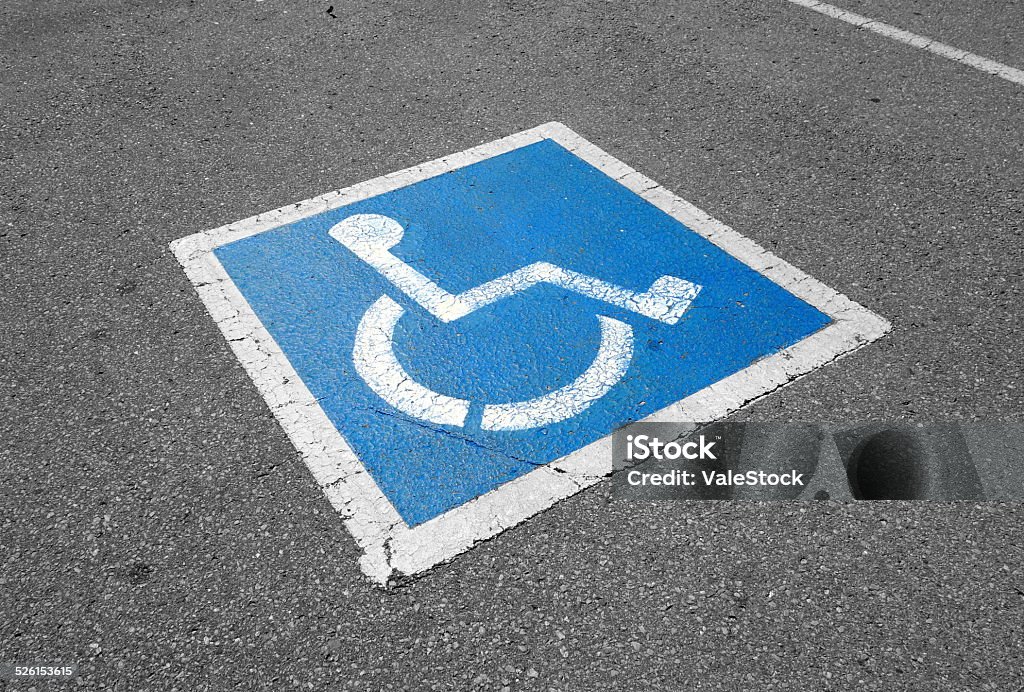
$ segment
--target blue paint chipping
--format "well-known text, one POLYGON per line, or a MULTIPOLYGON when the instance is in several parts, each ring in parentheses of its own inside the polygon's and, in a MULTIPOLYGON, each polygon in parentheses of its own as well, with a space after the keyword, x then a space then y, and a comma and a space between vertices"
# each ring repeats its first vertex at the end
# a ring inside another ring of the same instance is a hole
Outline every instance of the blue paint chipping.
POLYGON ((611 433, 617 427, 644 417, 797 342, 827 325, 830 319, 552 141, 545 140, 442 175, 219 247, 216 256, 334 425, 347 440, 387 498, 410 526, 418 525, 611 433), (702 291, 679 323, 670 326, 551 285, 539 285, 445 325, 435 319, 327 234, 332 225, 355 213, 384 214, 402 223, 406 235, 391 252, 452 293, 461 292, 535 262, 545 261, 636 291, 645 291, 657 277, 668 274, 700 284, 702 291), (352 352, 356 326, 369 305, 386 293, 406 308, 393 339, 396 356, 416 381, 438 392, 474 402, 465 428, 440 426, 413 419, 383 402, 354 371, 352 352), (571 383, 591 364, 601 339, 597 314, 616 318, 633 326, 635 350, 628 372, 609 392, 581 414, 545 428, 499 433, 479 429, 483 404, 527 400, 571 383))

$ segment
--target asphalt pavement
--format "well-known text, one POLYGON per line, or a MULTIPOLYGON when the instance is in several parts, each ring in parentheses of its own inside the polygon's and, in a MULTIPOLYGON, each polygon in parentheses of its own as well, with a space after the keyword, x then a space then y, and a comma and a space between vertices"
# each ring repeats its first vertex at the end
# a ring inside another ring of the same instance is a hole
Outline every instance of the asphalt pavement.
MULTIPOLYGON (((1024 87, 778 0, 677 3, 156 1, 17 2, 0 7, 0 547, 0 661, 79 664, 74 682, 0 683, 0 689, 311 689, 1018 690, 1024 688, 1024 510, 1010 503, 630 503, 601 483, 398 588, 381 590, 359 572, 357 548, 234 356, 168 248, 171 240, 557 120, 796 266, 893 322, 888 336, 779 390, 735 416, 744 420, 1019 420, 1024 402, 1021 301, 1024 284, 1024 87)), ((1021 68, 1021 3, 972 0, 950 11, 924 2, 871 0, 847 8, 1021 68)))

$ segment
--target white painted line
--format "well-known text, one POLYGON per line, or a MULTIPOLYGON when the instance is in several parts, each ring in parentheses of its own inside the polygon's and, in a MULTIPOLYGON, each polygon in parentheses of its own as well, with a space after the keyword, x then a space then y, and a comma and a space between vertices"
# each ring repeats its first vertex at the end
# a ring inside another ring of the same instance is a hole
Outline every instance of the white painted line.
POLYGON ((940 42, 858 14, 847 11, 833 5, 815 0, 787 0, 790 2, 813 10, 824 15, 850 24, 858 28, 864 29, 971 67, 980 71, 1020 85, 1024 85, 1024 71, 940 42))
MULTIPOLYGON (((406 524, 321 407, 213 252, 222 245, 424 180, 545 139, 556 142, 781 287, 831 317, 832 323, 792 346, 767 357, 647 417, 644 421, 713 421, 881 337, 891 328, 887 321, 787 263, 587 141, 560 123, 549 123, 469 150, 175 241, 170 246, 209 312, 321 487, 361 549, 360 566, 364 574, 382 585, 395 575, 410 575, 429 569, 601 480, 612 471, 611 434, 417 526, 406 524)), ((610 336, 624 342, 625 333, 603 324, 610 336)), ((659 286, 671 293, 679 286, 659 286)))

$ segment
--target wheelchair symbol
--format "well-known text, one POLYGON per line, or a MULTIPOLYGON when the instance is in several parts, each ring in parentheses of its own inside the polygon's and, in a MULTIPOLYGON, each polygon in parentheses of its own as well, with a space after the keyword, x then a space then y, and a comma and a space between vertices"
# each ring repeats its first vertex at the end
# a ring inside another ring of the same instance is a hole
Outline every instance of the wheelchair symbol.
MULTIPOLYGON (((459 294, 451 294, 389 252, 405 235, 402 226, 390 217, 374 214, 355 214, 334 225, 328 233, 436 319, 448 323, 540 283, 548 283, 670 325, 676 324, 702 289, 699 285, 667 274, 657 279, 646 292, 639 293, 545 262, 536 262, 459 294)), ((406 310, 386 294, 377 299, 362 316, 355 335, 353 358, 357 373, 379 397, 398 410, 421 421, 463 428, 470 410, 470 401, 438 393, 416 382, 398 361, 393 348, 394 331, 406 310)), ((625 375, 633 356, 633 329, 628 323, 598 314, 602 340, 592 364, 571 383, 549 393, 524 401, 485 404, 480 427, 488 431, 521 430, 546 426, 578 415, 614 387, 625 375)))

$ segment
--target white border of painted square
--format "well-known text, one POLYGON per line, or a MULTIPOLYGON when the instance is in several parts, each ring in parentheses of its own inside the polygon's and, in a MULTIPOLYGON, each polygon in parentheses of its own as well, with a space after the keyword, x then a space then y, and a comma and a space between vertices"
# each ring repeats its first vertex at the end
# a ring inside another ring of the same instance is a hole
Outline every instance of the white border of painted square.
POLYGON ((775 256, 590 143, 560 123, 552 122, 446 157, 172 242, 171 247, 210 313, 330 501, 363 551, 359 566, 367 576, 383 585, 396 574, 411 575, 435 566, 593 484, 611 472, 611 434, 545 466, 540 467, 415 528, 408 527, 354 454, 227 274, 212 251, 219 246, 433 177, 547 139, 553 140, 782 287, 832 317, 832 323, 789 348, 755 362, 748 367, 647 417, 645 421, 713 421, 845 354, 878 339, 890 329, 890 323, 775 256))

